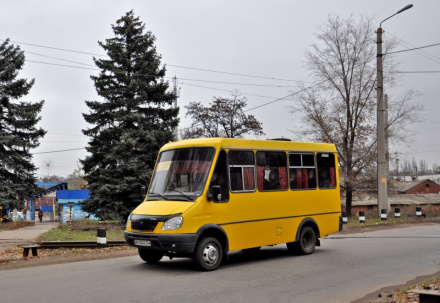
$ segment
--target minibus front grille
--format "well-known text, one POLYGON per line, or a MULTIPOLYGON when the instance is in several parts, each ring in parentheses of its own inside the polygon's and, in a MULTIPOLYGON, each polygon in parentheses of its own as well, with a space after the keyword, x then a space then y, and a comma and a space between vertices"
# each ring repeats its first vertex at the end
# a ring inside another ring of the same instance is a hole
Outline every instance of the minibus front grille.
POLYGON ((153 222, 146 220, 142 220, 138 221, 131 221, 131 227, 133 230, 146 231, 154 231, 158 223, 159 222, 153 222))
POLYGON ((169 216, 164 216, 144 215, 132 215, 131 218, 131 227, 133 230, 144 231, 154 231, 154 230, 159 222, 164 222, 168 217, 169 216))

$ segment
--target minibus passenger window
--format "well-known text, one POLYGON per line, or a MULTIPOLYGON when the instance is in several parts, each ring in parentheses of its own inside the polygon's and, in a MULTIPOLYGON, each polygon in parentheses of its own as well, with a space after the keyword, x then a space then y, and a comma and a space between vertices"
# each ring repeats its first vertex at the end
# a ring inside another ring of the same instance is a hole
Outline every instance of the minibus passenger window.
POLYGON ((283 190, 287 189, 287 170, 286 165, 287 160, 286 153, 282 152, 257 152, 257 167, 258 187, 260 191, 264 191, 283 190))
POLYGON ((314 154, 310 153, 290 153, 289 156, 289 181, 291 189, 315 189, 317 185, 316 182, 316 175, 315 158, 314 154))
POLYGON ((245 191, 253 191, 255 188, 255 166, 254 153, 251 151, 237 151, 229 151, 228 156, 229 169, 230 173, 231 190, 232 192, 245 191))
POLYGON ((326 153, 317 153, 318 179, 318 184, 319 188, 335 188, 336 186, 335 158, 334 154, 326 153))

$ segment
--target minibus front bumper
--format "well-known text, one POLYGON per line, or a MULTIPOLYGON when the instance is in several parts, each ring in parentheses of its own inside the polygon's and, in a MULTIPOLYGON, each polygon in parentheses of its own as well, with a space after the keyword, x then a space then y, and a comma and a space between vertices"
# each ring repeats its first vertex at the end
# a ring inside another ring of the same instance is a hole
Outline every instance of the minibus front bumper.
POLYGON ((187 253, 191 253, 194 251, 199 235, 197 234, 149 234, 137 233, 125 231, 124 236, 126 241, 129 245, 143 249, 153 250, 165 252, 187 253))

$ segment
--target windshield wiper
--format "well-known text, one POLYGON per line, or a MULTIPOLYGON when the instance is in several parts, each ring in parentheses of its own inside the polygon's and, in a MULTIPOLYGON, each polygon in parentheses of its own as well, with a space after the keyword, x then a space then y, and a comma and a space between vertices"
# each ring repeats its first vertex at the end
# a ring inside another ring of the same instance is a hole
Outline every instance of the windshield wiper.
POLYGON ((187 200, 194 201, 193 197, 190 196, 186 194, 181 191, 173 189, 169 189, 168 191, 173 192, 177 192, 186 197, 187 198, 189 199, 187 200))
POLYGON ((168 199, 165 195, 158 193, 149 193, 149 197, 151 195, 157 195, 164 199, 164 200, 168 200, 168 199))

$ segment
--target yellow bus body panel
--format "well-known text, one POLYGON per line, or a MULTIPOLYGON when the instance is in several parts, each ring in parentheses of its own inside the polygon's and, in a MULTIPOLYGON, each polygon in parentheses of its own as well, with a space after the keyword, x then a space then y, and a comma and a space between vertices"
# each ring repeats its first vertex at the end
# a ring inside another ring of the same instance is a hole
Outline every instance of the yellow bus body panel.
MULTIPOLYGON (((210 138, 179 141, 166 144, 160 151, 182 148, 195 147, 212 147, 217 149, 203 194, 197 198, 195 202, 177 201, 145 201, 134 210, 132 214, 149 215, 169 215, 181 213, 183 218, 183 224, 179 230, 161 231, 162 223, 158 224, 154 232, 136 232, 148 234, 160 233, 165 234, 187 234, 196 233, 203 225, 212 224, 220 226, 226 233, 229 243, 229 250, 236 250, 283 243, 295 241, 299 225, 306 218, 312 218, 317 224, 321 237, 339 231, 341 211, 339 177, 336 149, 334 144, 263 140, 230 139, 224 138, 210 138), (220 150, 278 151, 293 152, 327 152, 335 155, 336 171, 336 187, 331 189, 296 190, 272 191, 259 192, 258 188, 251 192, 230 193, 228 202, 216 203, 207 200, 207 193, 217 158, 220 150)), ((126 231, 132 231, 129 225, 126 231)))

